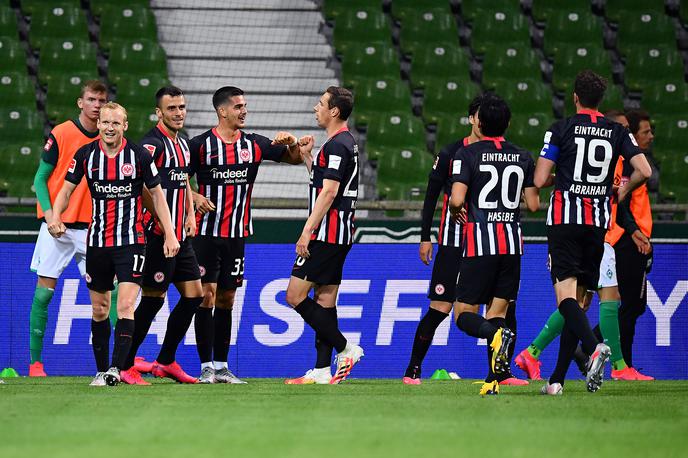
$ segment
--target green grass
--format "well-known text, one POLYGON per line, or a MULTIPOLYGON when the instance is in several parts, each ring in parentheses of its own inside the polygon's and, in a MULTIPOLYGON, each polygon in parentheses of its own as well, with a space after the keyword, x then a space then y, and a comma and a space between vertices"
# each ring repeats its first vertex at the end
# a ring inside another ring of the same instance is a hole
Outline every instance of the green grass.
POLYGON ((607 382, 598 393, 587 393, 581 381, 568 381, 564 397, 539 396, 540 381, 525 387, 503 387, 500 396, 483 398, 477 395, 479 386, 467 381, 426 382, 420 386, 403 386, 399 380, 351 380, 341 386, 285 386, 277 379, 250 379, 248 385, 184 386, 157 380, 152 387, 123 386, 98 388, 87 386, 90 379, 53 377, 41 380, 23 378, 7 380, 0 388, 0 457, 85 457, 106 456, 195 457, 200 456, 235 457, 384 457, 497 456, 501 457, 606 456, 617 458, 684 456, 688 445, 688 382, 607 382))

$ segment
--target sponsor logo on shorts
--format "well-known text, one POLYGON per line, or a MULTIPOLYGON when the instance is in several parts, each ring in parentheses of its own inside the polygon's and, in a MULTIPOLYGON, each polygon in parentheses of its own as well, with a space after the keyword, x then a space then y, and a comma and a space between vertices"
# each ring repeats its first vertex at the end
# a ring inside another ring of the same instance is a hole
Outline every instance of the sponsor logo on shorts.
POLYGON ((200 265, 199 264, 199 268, 201 276, 205 276, 206 272, 206 270, 204 266, 200 265))
POLYGON ((154 280, 159 283, 161 283, 164 281, 165 277, 164 273, 159 271, 154 274, 154 280))
POLYGON ((133 165, 129 163, 124 163, 121 168, 121 172, 124 176, 129 177, 133 175, 134 171, 134 167, 133 165))
POLYGON ((242 149, 240 152, 240 157, 242 161, 248 161, 250 158, 250 153, 248 149, 242 149))
POLYGON ((92 281, 92 280, 91 276, 87 273, 85 275, 85 279, 87 283, 91 283, 92 281))
POLYGON ((439 295, 440 295, 444 294, 445 290, 445 288, 443 284, 437 284, 435 287, 435 293, 439 295))

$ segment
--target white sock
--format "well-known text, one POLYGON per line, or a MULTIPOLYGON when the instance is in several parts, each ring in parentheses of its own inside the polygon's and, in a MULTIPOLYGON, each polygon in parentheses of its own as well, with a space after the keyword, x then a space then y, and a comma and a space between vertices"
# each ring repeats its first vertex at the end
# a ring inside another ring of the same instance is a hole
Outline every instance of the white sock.
POLYGON ((214 368, 215 370, 228 369, 228 364, 227 362, 213 361, 214 368))
POLYGON ((202 372, 205 368, 209 368, 213 369, 213 363, 211 362, 205 362, 201 364, 201 370, 202 372))

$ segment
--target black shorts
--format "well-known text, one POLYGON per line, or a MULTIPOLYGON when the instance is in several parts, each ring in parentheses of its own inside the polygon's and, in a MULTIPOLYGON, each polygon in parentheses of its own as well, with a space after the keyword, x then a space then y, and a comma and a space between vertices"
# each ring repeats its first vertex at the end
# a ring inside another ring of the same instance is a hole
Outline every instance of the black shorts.
POLYGON ((466 257, 462 259, 458 281, 456 301, 472 305, 487 304, 495 297, 512 301, 516 300, 519 290, 521 266, 521 255, 490 255, 484 256, 466 257))
POLYGON ((308 258, 298 256, 295 261, 291 275, 311 282, 320 285, 337 285, 341 284, 344 263, 347 255, 351 248, 351 245, 343 245, 326 243, 321 241, 313 240, 309 242, 308 248, 310 255, 308 258))
POLYGON ((208 236, 196 236, 192 243, 199 266, 202 283, 217 283, 219 289, 228 290, 234 290, 242 286, 244 277, 245 238, 224 238, 208 236))
POLYGON ((456 247, 439 245, 437 253, 434 261, 431 281, 427 297, 432 301, 437 301, 453 303, 456 297, 456 285, 462 258, 462 248, 456 247))
POLYGON ((115 276, 119 283, 129 282, 138 284, 142 284, 145 261, 145 245, 138 244, 118 247, 87 247, 86 254, 86 280, 88 289, 100 292, 113 290, 115 276))
POLYGON ((604 241, 606 229, 593 226, 567 224, 569 225, 559 225, 547 226, 548 252, 548 261, 553 285, 565 279, 575 277, 578 281, 578 286, 582 286, 590 290, 597 290, 599 283, 599 271, 604 252, 604 241))
POLYGON ((164 236, 148 233, 147 239, 146 250, 147 257, 144 272, 143 286, 165 291, 167 291, 170 283, 193 281, 197 280, 201 278, 199 266, 189 237, 180 243, 180 249, 177 255, 171 258, 164 257, 164 236))

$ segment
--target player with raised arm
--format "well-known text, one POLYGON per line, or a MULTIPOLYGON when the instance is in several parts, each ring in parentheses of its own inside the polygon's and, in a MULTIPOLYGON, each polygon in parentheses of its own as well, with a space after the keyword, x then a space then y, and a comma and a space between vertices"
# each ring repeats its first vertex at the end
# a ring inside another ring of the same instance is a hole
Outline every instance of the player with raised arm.
POLYGON ((53 209, 53 221, 47 228, 53 237, 59 238, 65 234, 66 228, 61 218, 76 187, 85 176, 92 198, 93 214, 88 234, 88 244, 86 252, 86 279, 95 315, 107 317, 111 305, 110 291, 114 288, 113 281, 116 274, 119 284, 119 292, 117 304, 118 320, 115 329, 115 339, 110 368, 102 373, 102 361, 96 361, 100 369, 91 385, 117 385, 120 381, 120 371, 124 367, 131 344, 134 330, 134 306, 141 286, 145 261, 145 239, 142 214, 142 194, 144 185, 149 189, 154 207, 165 233, 164 252, 167 257, 174 257, 179 249, 179 244, 174 234, 169 211, 160 184, 160 178, 149 153, 126 139, 124 133, 128 127, 126 110, 119 104, 109 102, 101 108, 97 124, 101 138, 85 145, 76 152, 65 177, 65 181, 56 199, 53 209))
MULTIPOLYGON (((309 215, 296 245, 297 257, 293 267, 286 294, 287 303, 316 331, 316 345, 318 356, 315 367, 299 378, 286 380, 286 384, 338 384, 346 379, 354 366, 364 354, 361 347, 346 340, 338 328, 336 310, 336 300, 346 257, 352 246, 354 233, 354 217, 358 191, 358 146, 347 126, 347 120, 353 108, 353 95, 346 88, 331 86, 323 94, 314 108, 318 126, 326 130, 328 138, 310 163, 309 215), (330 361, 333 347, 337 352, 335 374, 331 376, 330 361), (310 289, 315 289, 314 298, 309 297, 310 289)), ((311 156, 314 142, 312 135, 299 140, 302 155, 307 158, 311 156)))
POLYGON ((523 247, 520 223, 520 201, 523 194, 529 210, 536 211, 539 206, 538 192, 533 183, 534 163, 530 153, 504 140, 503 135, 509 124, 511 113, 506 101, 493 94, 485 94, 478 111, 478 124, 481 140, 457 151, 452 164, 452 191, 449 208, 456 219, 465 206, 467 211, 463 234, 463 258, 460 267, 456 295, 455 317, 458 328, 473 337, 483 338, 488 341, 489 373, 480 391, 480 395, 499 394, 498 374, 509 372, 509 347, 514 333, 506 327, 505 317, 509 303, 517 298, 520 280, 520 264, 523 247), (480 304, 486 304, 486 317, 478 313, 480 304))
POLYGON ((620 203, 636 188, 649 178, 651 171, 648 163, 630 132, 621 125, 606 119, 597 109, 606 91, 606 80, 590 70, 583 70, 575 77, 573 98, 578 112, 574 116, 555 122, 545 134, 544 145, 536 167, 535 184, 540 188, 554 184, 547 216, 547 232, 550 270, 559 312, 564 318, 557 365, 548 382, 542 389, 542 394, 561 395, 566 374, 577 345, 581 340, 584 353, 589 356, 585 385, 590 392, 598 391, 602 383, 604 366, 611 353, 609 346, 599 342, 593 333, 585 313, 591 298, 590 292, 598 289, 599 271, 604 251, 604 238, 610 223, 613 171, 620 154, 635 169, 627 184, 619 189, 618 195, 620 203), (556 165, 557 174, 553 177, 552 170, 556 165))
POLYGON ((227 85, 215 91, 212 101, 218 118, 217 126, 191 139, 190 146, 192 170, 196 175, 199 189, 194 195, 197 217, 198 234, 192 242, 200 268, 204 299, 195 316, 195 328, 198 352, 201 363, 200 383, 244 383, 229 370, 227 360, 231 337, 231 316, 236 289, 242 285, 244 276, 244 247, 246 238, 253 233, 251 210, 251 195, 260 164, 265 160, 295 164, 302 162, 296 137, 280 131, 273 141, 263 136, 243 131, 248 110, 243 90, 227 85))

